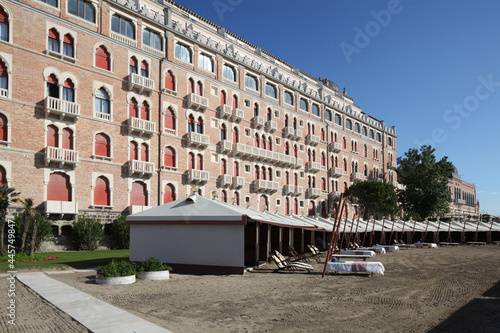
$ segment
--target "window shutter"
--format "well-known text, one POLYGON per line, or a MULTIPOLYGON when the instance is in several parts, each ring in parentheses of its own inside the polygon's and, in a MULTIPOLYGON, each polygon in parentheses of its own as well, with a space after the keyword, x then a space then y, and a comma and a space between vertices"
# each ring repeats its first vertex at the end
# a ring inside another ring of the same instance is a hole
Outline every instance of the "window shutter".
POLYGON ((166 111, 165 116, 165 128, 170 129, 175 129, 174 114, 174 113, 169 107, 166 111))
POLYGON ((49 182, 47 188, 47 200, 56 201, 71 201, 71 185, 69 181, 69 176, 63 173, 55 172, 50 175, 49 182))
POLYGON ((172 148, 167 147, 165 148, 164 159, 164 165, 168 167, 175 167, 175 154, 172 148))
POLYGON ((165 188, 164 201, 164 203, 168 203, 174 201, 175 201, 175 189, 172 184, 167 184, 165 188))
POLYGON ((104 46, 99 46, 96 50, 96 56, 95 63, 96 67, 98 67, 106 70, 110 70, 110 57, 108 52, 104 46))
POLYGON ((174 91, 175 89, 175 80, 171 72, 169 71, 168 70, 165 76, 165 87, 166 89, 174 91))
POLYGON ((74 85, 70 79, 68 79, 64 81, 64 87, 70 89, 74 89, 74 85))
POLYGON ((68 34, 67 33, 64 37, 63 42, 69 44, 71 44, 72 46, 73 42, 73 38, 68 34))
POLYGON ((8 123, 7 119, 4 115, 0 114, 0 140, 3 141, 7 141, 8 139, 7 135, 8 133, 8 123))
POLYGON ((64 128, 63 131, 62 148, 64 149, 68 149, 73 150, 73 132, 72 130, 68 128, 64 128))
POLYGON ((58 147, 58 131, 57 127, 53 126, 54 125, 49 125, 47 128, 47 146, 52 147, 58 147))
POLYGON ((94 205, 105 206, 110 206, 110 192, 109 183, 106 177, 101 176, 96 179, 96 181, 94 191, 94 205))
POLYGON ((52 29, 50 29, 49 32, 49 38, 52 38, 57 40, 59 39, 59 35, 57 31, 58 30, 52 29))
POLYGON ((107 136, 103 134, 100 133, 96 135, 95 140, 95 154, 99 156, 111 157, 110 156, 110 142, 107 136))
POLYGON ((130 197, 130 204, 132 205, 147 206, 147 195, 146 184, 142 182, 137 181, 133 183, 132 184, 132 189, 130 197))

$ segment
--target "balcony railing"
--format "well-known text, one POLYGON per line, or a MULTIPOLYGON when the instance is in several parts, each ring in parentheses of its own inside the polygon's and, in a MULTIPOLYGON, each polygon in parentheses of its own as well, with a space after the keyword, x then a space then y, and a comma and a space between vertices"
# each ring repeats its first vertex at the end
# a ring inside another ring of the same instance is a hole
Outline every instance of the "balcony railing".
POLYGON ((268 121, 267 121, 265 127, 267 132, 272 133, 274 133, 277 129, 277 122, 275 121, 270 120, 268 121))
POLYGON ((284 188, 284 195, 293 195, 295 192, 295 186, 293 185, 285 185, 284 188))
POLYGON ((94 116, 97 118, 107 120, 111 120, 111 116, 110 113, 106 113, 97 111, 96 110, 94 116))
POLYGON ((342 148, 342 145, 341 144, 336 142, 333 142, 329 144, 330 150, 331 152, 336 153, 340 152, 342 148))
POLYGON ((311 161, 306 163, 307 171, 310 172, 316 172, 320 171, 321 167, 320 163, 311 161))
POLYGON ((205 111, 208 107, 208 99, 202 96, 198 95, 194 93, 191 93, 187 95, 187 104, 188 108, 205 111))
POLYGON ((48 200, 44 202, 44 206, 45 212, 47 215, 52 214, 69 214, 74 215, 78 214, 78 202, 62 201, 56 201, 48 200))
POLYGON ((112 32, 111 33, 111 38, 112 38, 125 44, 133 47, 137 47, 137 41, 133 39, 127 37, 118 33, 112 32))
POLYGON ((231 141, 227 140, 220 140, 218 146, 219 144, 220 152, 220 153, 225 154, 226 154, 232 151, 233 147, 233 143, 231 141))
POLYGON ((283 130, 285 138, 293 138, 295 133, 295 131, 293 127, 289 126, 286 127, 285 126, 283 130))
POLYGON ((387 161, 387 167, 390 169, 397 169, 397 162, 393 162, 389 161, 388 163, 387 161))
POLYGON ((337 178, 342 176, 343 175, 342 170, 341 168, 335 167, 333 168, 331 168, 329 172, 330 177, 332 177, 337 178))
POLYGON ((303 187, 301 186, 295 186, 295 195, 298 195, 299 196, 303 194, 303 187))
POLYGON ((156 123, 147 120, 141 119, 134 117, 130 117, 128 120, 128 126, 129 134, 136 133, 139 135, 152 136, 156 131, 156 123))
POLYGON ((233 178, 233 187, 236 188, 240 188, 244 186, 245 184, 245 178, 240 176, 236 176, 234 177, 233 178))
POLYGON ((299 140, 302 138, 302 130, 300 130, 296 129, 294 134, 293 139, 298 141, 299 140))
POLYGON ((309 198, 317 198, 321 196, 322 192, 320 189, 314 188, 308 188, 306 191, 306 196, 309 198))
POLYGON ((154 88, 154 80, 134 73, 130 73, 129 76, 129 90, 133 90, 138 92, 139 93, 145 92, 146 93, 150 95, 153 92, 154 88))
POLYGON ((48 166, 52 162, 58 163, 60 167, 66 164, 73 166, 77 166, 78 162, 79 162, 78 151, 67 149, 53 147, 47 146, 45 149, 45 165, 48 166))
POLYGON ((187 172, 188 183, 204 183, 208 182, 209 178, 209 174, 208 171, 189 169, 187 172))
POLYGON ((60 120, 64 118, 71 118, 77 120, 80 115, 80 105, 75 103, 56 98, 52 97, 46 97, 45 102, 45 110, 47 115, 52 114, 59 116, 60 120))
POLYGON ((226 174, 221 174, 219 178, 221 188, 222 187, 228 187, 232 185, 233 176, 226 174))
POLYGON ((465 205, 466 204, 466 200, 464 199, 458 199, 455 201, 459 204, 465 205))
POLYGON ((203 134, 192 132, 188 132, 187 134, 186 132, 187 144, 188 147, 203 148, 207 147, 209 144, 209 136, 203 134))
POLYGON ((0 87, 0 97, 4 97, 7 98, 8 96, 8 91, 9 93, 8 89, 1 89, 0 87))
POLYGON ((129 208, 129 214, 133 214, 141 212, 149 209, 153 207, 151 206, 134 205, 130 205, 129 208))
POLYGON ((260 192, 266 192, 268 193, 277 192, 279 188, 279 186, 278 182, 271 181, 265 180, 254 180, 254 187, 255 191, 260 192))
POLYGON ((316 135, 310 134, 309 133, 306 137, 306 144, 313 146, 316 146, 320 144, 320 137, 316 135))
POLYGON ((155 174, 155 164, 151 162, 142 161, 134 160, 129 160, 129 176, 131 176, 134 174, 141 176, 151 176, 155 174))
POLYGON ((252 119, 252 124, 254 128, 258 129, 263 127, 265 123, 265 121, 263 117, 259 116, 254 116, 252 119))
POLYGON ((244 117, 244 111, 240 109, 236 108, 237 109, 233 109, 233 116, 232 120, 235 122, 240 122, 244 117))
POLYGON ((364 175, 361 173, 359 173, 355 172, 357 173, 352 173, 351 176, 352 181, 359 180, 364 180, 364 175))
POLYGON ((231 106, 227 105, 220 105, 218 108, 218 117, 222 119, 229 119, 232 115, 232 110, 231 106))

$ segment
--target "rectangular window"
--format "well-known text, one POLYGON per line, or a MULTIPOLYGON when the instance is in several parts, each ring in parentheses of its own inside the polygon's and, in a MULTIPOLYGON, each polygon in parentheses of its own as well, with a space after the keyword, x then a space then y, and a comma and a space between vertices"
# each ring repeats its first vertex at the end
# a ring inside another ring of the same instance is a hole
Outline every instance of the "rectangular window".
POLYGON ((143 43, 148 46, 156 49, 160 51, 162 51, 162 40, 160 34, 157 33, 146 28, 143 32, 143 43))
POLYGON ((320 115, 320 109, 318 105, 314 104, 312 104, 312 114, 319 117, 320 115))
POLYGON ((0 22, 0 39, 3 41, 8 41, 9 39, 9 27, 7 23, 5 22, 0 22))
POLYGON ((250 100, 249 99, 245 99, 244 102, 245 107, 250 107, 250 100))
POLYGON ((73 45, 65 42, 63 44, 63 54, 66 56, 74 58, 74 52, 73 45))
POLYGON ((245 87, 246 87, 253 90, 258 91, 258 83, 257 78, 249 74, 246 74, 245 77, 245 87))
POLYGON ((285 91, 284 94, 284 101, 285 103, 293 106, 294 105, 293 94, 291 92, 287 91, 285 91))
POLYGON ((127 37, 131 39, 135 39, 135 28, 133 24, 130 20, 126 19, 115 14, 112 17, 111 27, 114 32, 118 33, 127 37))
POLYGON ((200 55, 199 53, 199 62, 198 67, 205 70, 210 72, 214 72, 214 68, 213 61, 212 57, 209 56, 205 54, 201 53, 200 55))
POLYGON ((300 99, 300 104, 299 106, 301 110, 309 112, 307 111, 309 111, 308 106, 308 101, 303 98, 300 99))
POLYGON ((178 43, 176 43, 175 48, 175 57, 184 61, 189 62, 187 63, 192 63, 192 58, 191 51, 188 46, 178 43))
POLYGON ((231 66, 224 64, 223 67, 223 77, 234 82, 236 82, 236 73, 235 69, 231 66))
POLYGON ((55 7, 58 7, 58 1, 56 0, 39 0, 42 2, 55 7))
POLYGON ((244 130, 245 136, 249 137, 250 135, 250 129, 249 128, 245 128, 244 130))
POLYGON ((277 97, 277 90, 275 86, 269 83, 266 83, 265 90, 265 94, 268 96, 276 99, 277 97))
POLYGON ((68 0, 68 11, 69 13, 84 19, 90 22, 95 23, 95 9, 93 5, 89 2, 82 0, 68 0))
POLYGON ((249 164, 245 164, 244 169, 246 173, 250 173, 250 165, 249 164))

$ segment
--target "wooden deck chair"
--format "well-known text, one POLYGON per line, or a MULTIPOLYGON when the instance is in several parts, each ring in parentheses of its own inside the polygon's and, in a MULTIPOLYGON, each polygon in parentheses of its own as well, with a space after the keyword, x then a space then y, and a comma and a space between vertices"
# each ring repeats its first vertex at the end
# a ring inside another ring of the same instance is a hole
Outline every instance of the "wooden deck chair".
POLYGON ((304 253, 299 254, 294 248, 295 247, 290 247, 289 250, 291 255, 293 256, 294 260, 302 260, 308 262, 310 261, 304 253))
POLYGON ((282 262, 279 258, 271 253, 269 253, 272 259, 275 263, 278 268, 277 267, 277 271, 282 270, 288 270, 293 272, 302 269, 304 269, 311 273, 312 270, 312 265, 311 268, 307 267, 297 266, 296 263, 286 264, 282 262))
POLYGON ((311 246, 316 252, 318 256, 321 256, 326 254, 326 252, 321 252, 315 245, 311 245, 311 246))
POLYGON ((290 262, 290 260, 284 257, 279 251, 275 250, 275 254, 278 259, 285 265, 290 265, 298 267, 312 270, 313 268, 313 266, 309 264, 301 262, 290 262))

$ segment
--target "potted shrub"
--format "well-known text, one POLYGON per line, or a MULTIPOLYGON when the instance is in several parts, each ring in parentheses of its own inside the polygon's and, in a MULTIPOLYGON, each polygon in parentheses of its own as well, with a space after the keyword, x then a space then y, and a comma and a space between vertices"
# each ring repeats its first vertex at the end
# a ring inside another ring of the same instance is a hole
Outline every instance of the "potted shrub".
POLYGON ((98 267, 98 274, 96 278, 96 284, 130 284, 135 282, 136 278, 136 270, 134 265, 128 261, 125 260, 121 261, 113 261, 103 267, 98 267))
POLYGON ((169 273, 172 269, 171 267, 163 264, 161 260, 154 257, 150 257, 149 259, 142 262, 137 266, 137 278, 142 279, 160 280, 169 279, 169 273))

